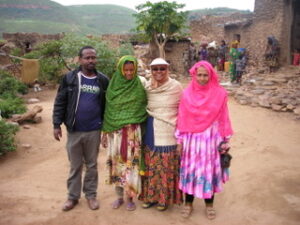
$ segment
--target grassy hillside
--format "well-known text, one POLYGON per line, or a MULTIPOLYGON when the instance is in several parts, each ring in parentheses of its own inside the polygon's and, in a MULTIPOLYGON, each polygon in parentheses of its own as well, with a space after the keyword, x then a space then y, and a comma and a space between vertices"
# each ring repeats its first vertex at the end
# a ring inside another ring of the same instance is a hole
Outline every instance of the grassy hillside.
POLYGON ((131 29, 135 27, 135 20, 132 15, 137 12, 133 10, 125 7, 114 5, 78 5, 74 6, 68 6, 68 9, 74 13, 79 18, 80 16, 80 23, 85 25, 90 28, 94 29, 96 32, 101 34, 108 33, 128 33, 131 29))
MULTIPOLYGON (((137 12, 125 7, 114 5, 84 5, 64 6, 49 0, 0 0, 0 35, 4 32, 31 32, 46 33, 73 32, 81 34, 115 34, 128 33, 131 29, 135 27, 135 19, 132 15, 137 12)), ((189 10, 188 19, 191 20, 197 19, 204 15, 219 15, 236 12, 249 13, 249 11, 242 11, 226 8, 215 8, 213 9, 202 9, 190 11, 189 10)))
POLYGON ((72 25, 65 23, 61 23, 49 21, 41 21, 25 19, 8 20, 4 19, 5 20, 1 20, 0 29, 0 33, 6 32, 10 33, 21 32, 36 32, 45 34, 67 32, 72 32, 84 34, 90 33, 94 33, 94 30, 87 27, 77 26, 79 25, 73 24, 72 25))
POLYGON ((125 33, 127 33, 136 25, 132 14, 136 12, 128 8, 114 5, 96 5, 74 6, 64 6, 49 0, 0 0, 0 17, 1 21, 0 26, 0 34, 4 32, 30 32, 47 33, 70 32, 85 34, 125 33))
POLYGON ((71 24, 77 24, 77 18, 65 7, 55 2, 48 0, 0 0, 0 18, 15 20, 15 19, 19 20, 26 19, 41 21, 47 21, 64 23, 71 24))
POLYGON ((188 11, 188 20, 195 20, 200 18, 205 15, 213 15, 218 16, 235 13, 249 13, 252 11, 246 10, 241 10, 229 8, 223 7, 219 7, 217 8, 210 8, 194 10, 188 11))

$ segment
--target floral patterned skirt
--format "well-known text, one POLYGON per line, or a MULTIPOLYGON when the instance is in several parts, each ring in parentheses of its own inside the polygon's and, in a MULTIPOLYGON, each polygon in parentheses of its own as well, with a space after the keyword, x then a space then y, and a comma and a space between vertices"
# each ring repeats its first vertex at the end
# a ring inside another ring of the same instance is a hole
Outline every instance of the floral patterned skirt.
POLYGON ((143 178, 142 193, 139 199, 145 202, 157 202, 160 204, 164 204, 168 205, 175 204, 180 204, 182 201, 182 194, 178 187, 179 183, 179 157, 175 150, 171 152, 155 152, 151 151, 147 146, 145 149, 145 160, 146 170, 145 175, 143 178))
POLYGON ((107 162, 108 176, 106 183, 111 184, 115 184, 116 186, 124 188, 125 193, 130 197, 134 197, 141 192, 141 178, 139 172, 139 167, 141 152, 141 132, 140 125, 127 125, 127 126, 119 130, 109 133, 108 134, 107 162))

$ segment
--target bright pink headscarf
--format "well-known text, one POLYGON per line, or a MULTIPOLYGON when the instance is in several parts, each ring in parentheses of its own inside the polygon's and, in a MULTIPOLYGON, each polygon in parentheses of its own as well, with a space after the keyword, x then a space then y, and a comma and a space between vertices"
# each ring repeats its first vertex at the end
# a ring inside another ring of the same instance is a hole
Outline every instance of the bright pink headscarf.
POLYGON ((190 132, 195 133, 202 132, 212 125, 216 121, 218 121, 219 127, 219 131, 222 137, 226 137, 232 135, 233 133, 229 117, 227 103, 227 93, 225 89, 219 85, 218 79, 218 75, 209 62, 205 61, 200 61, 193 66, 189 71, 192 77, 192 80, 188 86, 183 92, 180 102, 178 116, 177 125, 177 129, 182 132, 190 132), (209 79, 208 83, 204 85, 199 84, 196 79, 197 69, 200 67, 204 67, 208 71, 209 79))

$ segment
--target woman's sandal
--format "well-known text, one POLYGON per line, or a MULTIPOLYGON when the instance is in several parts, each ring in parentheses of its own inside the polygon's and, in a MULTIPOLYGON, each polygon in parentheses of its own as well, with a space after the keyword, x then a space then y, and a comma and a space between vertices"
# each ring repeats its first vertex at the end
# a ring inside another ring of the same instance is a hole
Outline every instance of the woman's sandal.
POLYGON ((208 219, 212 220, 216 218, 216 212, 214 208, 212 207, 206 207, 206 215, 208 219))
POLYGON ((182 208, 181 213, 182 217, 187 218, 190 216, 193 210, 193 206, 191 205, 186 205, 182 208))
POLYGON ((157 207, 156 207, 158 211, 164 211, 169 207, 165 204, 158 204, 157 207))
POLYGON ((119 199, 115 200, 112 204, 112 208, 114 209, 118 209, 124 202, 124 200, 122 199, 119 199))
POLYGON ((136 208, 136 206, 134 202, 128 202, 126 208, 128 211, 134 211, 136 208))
POLYGON ((142 208, 147 209, 147 208, 151 208, 153 206, 157 204, 157 202, 146 202, 142 204, 142 208))

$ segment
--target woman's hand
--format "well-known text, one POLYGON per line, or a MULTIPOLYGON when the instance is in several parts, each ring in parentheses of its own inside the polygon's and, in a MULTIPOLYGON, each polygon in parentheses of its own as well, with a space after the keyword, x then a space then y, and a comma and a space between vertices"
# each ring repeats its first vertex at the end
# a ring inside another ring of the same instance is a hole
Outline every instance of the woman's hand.
POLYGON ((229 142, 223 142, 222 144, 221 142, 220 148, 219 152, 220 150, 220 154, 223 154, 229 151, 230 147, 230 146, 229 142))

